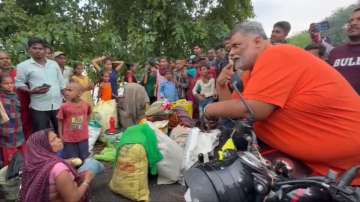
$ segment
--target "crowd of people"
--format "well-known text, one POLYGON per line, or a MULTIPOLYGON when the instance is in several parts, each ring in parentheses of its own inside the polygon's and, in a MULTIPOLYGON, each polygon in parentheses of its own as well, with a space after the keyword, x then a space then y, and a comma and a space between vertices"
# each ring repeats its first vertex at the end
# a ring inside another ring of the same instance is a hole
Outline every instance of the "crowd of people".
MULTIPOLYGON (((14 155, 20 151, 25 157, 22 196, 23 201, 37 201, 38 193, 45 194, 46 201, 65 201, 86 198, 86 190, 93 177, 92 173, 86 173, 82 179, 68 163, 73 158, 78 157, 84 160, 89 156, 88 145, 88 125, 96 94, 99 100, 107 101, 113 99, 118 100, 120 119, 124 118, 131 121, 119 120, 122 126, 127 127, 138 122, 141 115, 136 115, 132 106, 124 104, 123 99, 128 99, 127 104, 134 105, 140 101, 144 112, 146 105, 162 99, 173 103, 181 99, 192 101, 194 110, 193 118, 204 121, 208 126, 222 118, 243 118, 249 115, 245 106, 240 102, 230 82, 236 74, 242 81, 242 94, 254 112, 256 121, 255 128, 260 140, 267 145, 302 161, 316 173, 325 175, 330 168, 341 173, 360 162, 359 147, 360 143, 360 102, 359 98, 360 86, 360 9, 355 9, 347 26, 348 43, 334 48, 325 37, 321 35, 316 23, 310 25, 309 32, 312 42, 304 50, 287 44, 287 36, 291 28, 290 23, 283 21, 275 23, 269 41, 260 23, 248 22, 237 25, 221 46, 204 51, 200 44, 193 47, 193 55, 188 58, 170 59, 164 56, 151 60, 145 66, 144 76, 139 77, 137 73, 137 64, 130 64, 105 56, 93 59, 91 65, 101 77, 101 82, 91 81, 87 76, 82 63, 75 63, 72 68, 67 65, 66 53, 59 51, 53 52, 47 42, 38 38, 29 39, 27 46, 30 58, 13 67, 10 56, 5 50, 0 52, 0 101, 4 110, 1 116, 0 131, 1 167, 8 165, 14 155), (132 90, 125 94, 120 93, 119 80, 127 82, 132 90), (124 78, 119 78, 122 67, 127 69, 124 78), (138 92, 142 96, 132 96, 128 94, 138 92)), ((355 182, 360 185, 360 177, 355 182)))

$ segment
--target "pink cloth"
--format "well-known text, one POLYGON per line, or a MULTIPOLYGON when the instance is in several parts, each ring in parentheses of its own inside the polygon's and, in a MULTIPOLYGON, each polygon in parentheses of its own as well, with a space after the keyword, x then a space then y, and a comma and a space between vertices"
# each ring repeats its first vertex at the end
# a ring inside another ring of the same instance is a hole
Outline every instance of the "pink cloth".
MULTIPOLYGON (((48 135, 51 129, 45 129, 32 134, 27 141, 26 146, 26 152, 24 153, 24 157, 22 171, 22 178, 21 182, 22 188, 20 191, 20 195, 19 200, 23 202, 50 202, 49 185, 50 172, 55 165, 60 162, 68 166, 69 172, 75 176, 74 182, 80 185, 81 179, 77 172, 73 167, 69 165, 54 152, 50 144, 48 135)), ((81 201, 88 201, 88 195, 86 194, 81 201)))
POLYGON ((70 172, 68 173, 70 174, 72 179, 74 180, 74 176, 70 171, 69 169, 64 163, 60 162, 56 164, 55 164, 53 168, 52 168, 50 172, 49 181, 50 185, 55 185, 56 177, 62 173, 64 171, 70 172))
POLYGON ((51 202, 59 197, 58 194, 56 187, 56 179, 61 173, 65 171, 69 173, 73 181, 75 178, 75 177, 71 172, 69 169, 64 163, 61 162, 57 163, 56 163, 52 169, 51 168, 49 179, 49 197, 51 202))

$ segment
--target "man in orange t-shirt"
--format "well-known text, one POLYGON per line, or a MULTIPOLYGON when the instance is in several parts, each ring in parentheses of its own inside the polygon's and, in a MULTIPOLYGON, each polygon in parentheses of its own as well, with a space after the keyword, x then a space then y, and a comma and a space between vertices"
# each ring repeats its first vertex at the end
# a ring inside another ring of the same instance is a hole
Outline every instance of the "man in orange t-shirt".
MULTIPOLYGON (((321 60, 301 49, 288 45, 280 45, 272 46, 267 39, 260 23, 252 22, 246 22, 236 26, 231 37, 231 49, 230 56, 235 62, 235 67, 244 70, 250 70, 250 74, 247 80, 243 94, 246 100, 255 113, 255 131, 260 139, 270 146, 304 162, 315 172, 324 175, 331 169, 340 173, 360 163, 360 98, 350 85, 337 71, 321 60)), ((240 118, 248 115, 246 108, 237 100, 228 100, 209 105, 205 110, 205 116, 210 119, 215 117, 240 118)), ((353 182, 360 186, 360 177, 353 182)))

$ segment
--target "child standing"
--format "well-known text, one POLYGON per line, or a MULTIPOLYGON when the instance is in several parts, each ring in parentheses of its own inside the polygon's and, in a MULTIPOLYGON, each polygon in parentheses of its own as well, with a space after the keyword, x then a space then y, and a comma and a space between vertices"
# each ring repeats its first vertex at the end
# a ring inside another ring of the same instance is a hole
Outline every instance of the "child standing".
POLYGON ((18 151, 23 151, 23 145, 25 141, 23 131, 20 110, 20 103, 16 94, 14 91, 14 82, 10 75, 5 75, 0 75, 0 101, 3 106, 8 117, 10 120, 4 123, 0 123, 0 144, 1 154, 0 152, 2 158, 3 166, 8 165, 11 159, 16 153, 18 151))
POLYGON ((170 102, 174 102, 178 100, 179 98, 178 92, 175 84, 173 81, 173 75, 171 70, 167 70, 165 74, 166 81, 162 82, 160 86, 160 97, 165 99, 170 102))
POLYGON ((118 85, 118 81, 117 83, 118 77, 118 75, 124 63, 123 61, 113 61, 113 59, 109 57, 103 56, 102 57, 96 58, 93 60, 92 61, 93 66, 94 66, 96 71, 102 74, 104 73, 102 72, 108 72, 109 74, 109 81, 111 85, 112 93, 112 95, 117 95, 118 85), (101 66, 102 63, 102 68, 101 66))
POLYGON ((100 84, 99 93, 99 97, 102 101, 106 101, 111 100, 113 96, 112 93, 112 87, 110 81, 110 73, 108 72, 103 72, 102 75, 102 80, 100 84))
POLYGON ((91 109, 90 105, 81 99, 82 90, 81 85, 75 82, 71 82, 66 86, 64 93, 66 101, 60 108, 57 116, 59 123, 59 136, 64 140, 63 158, 66 159, 79 157, 83 160, 89 156, 88 141, 89 136, 88 133, 88 126, 89 118, 91 113, 91 109))
POLYGON ((78 64, 76 64, 74 70, 72 78, 71 76, 71 81, 77 82, 80 84, 84 91, 82 94, 81 99, 83 100, 92 106, 93 106, 93 101, 91 91, 93 90, 94 86, 93 84, 87 76, 83 75, 84 69, 84 65, 80 63, 78 64))
POLYGON ((202 65, 200 68, 200 78, 196 83, 192 91, 193 91, 193 95, 195 96, 199 103, 199 113, 201 119, 206 106, 211 103, 214 102, 215 98, 215 80, 209 76, 208 69, 207 65, 202 65))

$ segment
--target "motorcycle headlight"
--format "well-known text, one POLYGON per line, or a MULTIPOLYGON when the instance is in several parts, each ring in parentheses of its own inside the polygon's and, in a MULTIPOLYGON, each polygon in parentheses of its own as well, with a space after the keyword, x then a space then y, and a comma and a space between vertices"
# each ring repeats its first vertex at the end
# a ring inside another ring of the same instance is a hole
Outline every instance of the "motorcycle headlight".
POLYGON ((234 158, 223 161, 219 161, 202 164, 194 168, 189 169, 185 174, 185 180, 191 192, 191 201, 208 202, 218 202, 222 201, 233 202, 252 202, 256 196, 254 187, 254 183, 252 174, 248 167, 245 167, 239 158, 234 158))

